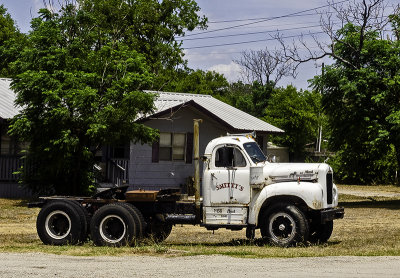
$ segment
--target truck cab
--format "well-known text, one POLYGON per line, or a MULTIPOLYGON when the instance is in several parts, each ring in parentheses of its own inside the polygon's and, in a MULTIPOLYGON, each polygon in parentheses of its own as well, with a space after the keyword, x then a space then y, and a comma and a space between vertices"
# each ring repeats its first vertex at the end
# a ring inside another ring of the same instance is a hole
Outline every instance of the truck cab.
POLYGON ((263 236, 270 239, 274 244, 283 246, 290 245, 296 242, 308 240, 321 241, 327 241, 332 232, 334 219, 343 217, 345 211, 341 208, 337 208, 338 202, 338 192, 332 178, 332 169, 328 164, 304 163, 270 163, 250 134, 241 134, 221 137, 209 142, 204 154, 203 183, 202 193, 203 197, 202 216, 202 224, 209 229, 217 229, 222 227, 234 230, 246 227, 248 237, 252 237, 256 228, 260 228, 263 236))

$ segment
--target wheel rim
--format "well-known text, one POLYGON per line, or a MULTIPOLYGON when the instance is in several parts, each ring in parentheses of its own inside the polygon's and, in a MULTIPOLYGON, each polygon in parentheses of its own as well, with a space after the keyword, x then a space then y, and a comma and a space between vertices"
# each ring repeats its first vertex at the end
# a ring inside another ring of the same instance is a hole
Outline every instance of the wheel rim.
POLYGON ((110 243, 114 244, 119 242, 125 237, 126 231, 126 225, 122 218, 120 216, 116 215, 109 215, 105 217, 104 217, 100 224, 100 229, 99 229, 101 237, 107 242, 110 243))
POLYGON ((49 236, 55 239, 62 239, 66 238, 69 234, 71 230, 71 220, 68 214, 63 211, 59 210, 56 210, 52 212, 46 217, 45 225, 46 231, 49 236))
POLYGON ((271 236, 272 240, 285 244, 293 240, 296 234, 296 224, 294 220, 290 215, 286 213, 281 212, 273 215, 270 220, 269 225, 269 233, 271 236))

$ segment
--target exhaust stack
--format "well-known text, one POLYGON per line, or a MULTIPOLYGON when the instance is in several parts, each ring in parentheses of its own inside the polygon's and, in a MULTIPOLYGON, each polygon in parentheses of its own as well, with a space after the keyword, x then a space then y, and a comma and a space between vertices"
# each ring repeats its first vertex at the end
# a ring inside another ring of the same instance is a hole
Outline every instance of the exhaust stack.
POLYGON ((197 216, 200 216, 200 164, 199 143, 199 124, 202 123, 202 119, 194 119, 194 162, 195 166, 194 179, 195 200, 196 210, 197 216))

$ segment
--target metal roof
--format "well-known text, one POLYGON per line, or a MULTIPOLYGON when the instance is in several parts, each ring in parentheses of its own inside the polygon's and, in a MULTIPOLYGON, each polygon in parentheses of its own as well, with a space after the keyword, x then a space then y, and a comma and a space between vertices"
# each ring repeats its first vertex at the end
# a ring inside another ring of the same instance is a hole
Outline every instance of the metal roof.
POLYGON ((209 95, 193 94, 153 91, 147 91, 145 92, 157 94, 157 97, 154 103, 156 108, 155 114, 159 114, 181 106, 186 104, 191 105, 208 114, 232 128, 236 130, 245 131, 258 131, 272 133, 283 133, 284 131, 272 125, 249 114, 238 109, 215 98, 209 95))
POLYGON ((0 118, 5 119, 9 119, 13 118, 17 113, 18 115, 19 110, 15 105, 14 103, 15 99, 15 95, 14 91, 10 89, 10 85, 12 80, 8 78, 0 78, 0 118))

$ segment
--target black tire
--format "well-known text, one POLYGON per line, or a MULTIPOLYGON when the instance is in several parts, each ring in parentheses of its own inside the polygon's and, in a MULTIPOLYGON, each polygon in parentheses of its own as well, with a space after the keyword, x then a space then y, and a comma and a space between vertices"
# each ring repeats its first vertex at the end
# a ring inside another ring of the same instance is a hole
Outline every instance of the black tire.
POLYGON ((48 203, 42 208, 38 215, 36 224, 38 236, 44 244, 51 245, 56 245, 77 244, 80 240, 83 233, 84 223, 82 223, 82 219, 77 207, 67 200, 56 200, 48 203))
POLYGON ((310 234, 309 241, 312 243, 325 243, 328 241, 332 234, 333 230, 333 220, 331 220, 323 224, 319 223, 315 224, 312 224, 310 228, 310 234))
POLYGON ((254 240, 255 236, 255 227, 253 226, 250 226, 246 227, 246 238, 250 240, 254 240))
POLYGON ((97 210, 92 217, 90 227, 92 239, 95 245, 100 246, 122 246, 131 244, 137 232, 138 228, 134 219, 130 211, 126 207, 116 203, 115 203, 105 205, 97 210))
POLYGON ((146 222, 141 212, 133 205, 129 203, 121 203, 123 202, 115 204, 125 207, 131 214, 134 219, 135 223, 137 227, 137 231, 135 235, 136 238, 139 239, 143 237, 145 232, 146 226, 146 222))
POLYGON ((295 245, 299 243, 307 241, 309 233, 309 229, 307 219, 301 210, 293 204, 279 204, 272 207, 265 212, 261 225, 261 233, 263 238, 273 245, 283 247, 287 247, 295 245))
POLYGON ((167 223, 163 221, 162 221, 156 217, 153 217, 153 218, 149 220, 149 223, 146 230, 146 237, 147 237, 151 240, 157 243, 159 243, 165 240, 170 234, 172 230, 172 224, 167 223))
POLYGON ((83 243, 87 241, 88 239, 89 229, 90 223, 90 219, 89 215, 87 211, 78 201, 72 200, 64 200, 74 206, 80 217, 81 225, 82 225, 80 238, 79 239, 79 243, 83 243))

